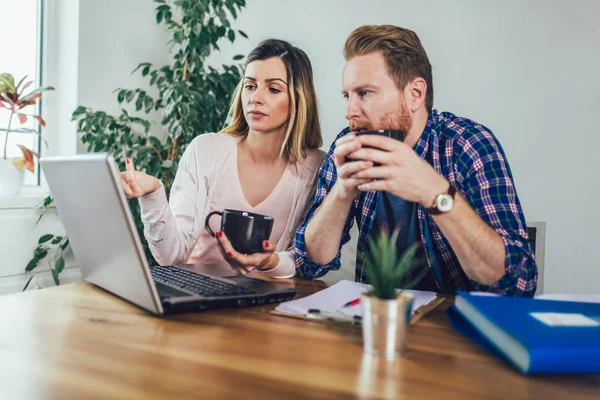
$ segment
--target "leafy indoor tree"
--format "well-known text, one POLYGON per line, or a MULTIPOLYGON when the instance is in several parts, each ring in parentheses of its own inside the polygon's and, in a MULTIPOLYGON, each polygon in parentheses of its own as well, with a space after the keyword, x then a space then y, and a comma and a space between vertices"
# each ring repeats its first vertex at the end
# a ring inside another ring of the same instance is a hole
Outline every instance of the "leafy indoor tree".
MULTIPOLYGON (((168 194, 181 156, 187 145, 199 134, 220 131, 226 120, 232 94, 241 77, 241 65, 224 65, 218 70, 205 64, 207 57, 214 51, 219 49, 218 43, 223 37, 234 43, 238 35, 248 38, 243 31, 233 29, 231 22, 245 5, 245 0, 178 0, 171 2, 163 0, 154 0, 156 4, 156 22, 166 26, 172 35, 171 44, 172 64, 158 67, 146 62, 140 63, 135 70, 148 79, 151 90, 118 88, 115 92, 121 108, 121 115, 112 115, 80 105, 73 113, 72 119, 77 121, 77 128, 82 141, 90 152, 110 152, 123 171, 126 157, 131 157, 136 167, 162 180, 168 194), (153 136, 147 114, 160 110, 163 137, 153 136)), ((68 247, 49 248, 58 238, 49 233, 41 237, 32 259, 26 267, 26 271, 33 271, 51 250, 52 258, 50 266, 55 283, 59 284, 59 267, 64 266, 63 253, 68 247)), ((130 206, 150 264, 155 264, 143 235, 143 229, 137 200, 130 200, 130 206)), ((46 209, 53 202, 50 195, 41 206, 46 209)), ((233 60, 241 60, 244 56, 236 55, 233 60)), ((62 237, 60 243, 65 243, 66 239, 62 237)))

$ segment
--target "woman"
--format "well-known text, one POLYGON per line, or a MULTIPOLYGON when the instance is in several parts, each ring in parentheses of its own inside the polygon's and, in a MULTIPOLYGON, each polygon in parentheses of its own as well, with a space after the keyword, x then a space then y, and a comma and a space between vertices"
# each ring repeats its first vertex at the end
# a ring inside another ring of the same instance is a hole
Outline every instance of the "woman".
POLYGON ((257 270, 273 277, 288 278, 295 275, 293 248, 295 230, 314 196, 317 171, 326 154, 318 149, 322 143, 311 63, 303 51, 282 40, 271 39, 262 42, 248 56, 243 77, 235 92, 230 113, 232 123, 220 132, 200 135, 191 142, 182 156, 168 202, 162 185, 158 179, 134 169, 131 160, 127 159, 127 171, 120 174, 126 196, 139 199, 145 235, 155 259, 160 265, 189 264, 200 263, 217 265, 244 274, 257 270), (264 251, 247 255, 236 252, 226 236, 219 231, 216 239, 210 236, 204 226, 205 217, 213 210, 233 209, 273 216, 274 223, 270 240, 263 243, 264 251))

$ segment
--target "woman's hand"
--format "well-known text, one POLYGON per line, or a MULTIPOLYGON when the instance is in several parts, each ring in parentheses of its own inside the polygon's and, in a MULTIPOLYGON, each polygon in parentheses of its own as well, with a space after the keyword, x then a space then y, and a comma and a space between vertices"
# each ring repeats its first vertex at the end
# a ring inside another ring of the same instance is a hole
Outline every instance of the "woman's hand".
POLYGON ((223 232, 219 230, 216 235, 233 269, 240 274, 245 275, 256 269, 257 270, 266 271, 275 268, 279 262, 279 256, 274 252, 275 248, 268 240, 263 241, 263 251, 251 254, 245 255, 238 252, 234 249, 229 240, 223 232))
POLYGON ((141 171, 136 171, 133 165, 131 158, 127 157, 126 160, 126 171, 120 173, 121 181, 125 193, 128 198, 137 198, 157 191, 160 187, 160 180, 141 171))

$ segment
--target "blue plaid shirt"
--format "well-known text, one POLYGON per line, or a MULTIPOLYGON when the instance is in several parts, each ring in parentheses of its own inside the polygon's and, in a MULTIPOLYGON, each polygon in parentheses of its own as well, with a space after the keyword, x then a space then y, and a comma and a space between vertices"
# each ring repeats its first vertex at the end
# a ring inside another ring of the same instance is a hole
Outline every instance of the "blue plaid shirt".
MULTIPOLYGON (((445 177, 463 196, 479 216, 499 234, 504 242, 506 252, 505 274, 495 285, 482 285, 467 277, 448 241, 424 206, 418 204, 418 216, 421 241, 438 290, 442 293, 453 293, 457 290, 474 290, 519 296, 533 296, 537 286, 537 268, 531 247, 528 242, 525 218, 515 188, 510 168, 501 145, 488 128, 468 119, 446 112, 439 113, 434 109, 430 114, 425 128, 414 149, 418 156, 428 162, 440 175, 445 177)), ((316 263, 306 256, 305 234, 306 226, 337 180, 336 168, 334 162, 335 141, 319 171, 316 197, 303 222, 297 229, 294 254, 297 274, 307 279, 314 279, 340 267, 341 247, 350 240, 349 231, 355 219, 358 223, 359 233, 355 279, 362 282, 366 280, 364 265, 368 249, 367 243, 371 232, 380 195, 379 192, 361 192, 354 201, 344 228, 339 251, 335 258, 326 265, 316 263)), ((337 136, 336 140, 349 132, 346 128, 337 136)))

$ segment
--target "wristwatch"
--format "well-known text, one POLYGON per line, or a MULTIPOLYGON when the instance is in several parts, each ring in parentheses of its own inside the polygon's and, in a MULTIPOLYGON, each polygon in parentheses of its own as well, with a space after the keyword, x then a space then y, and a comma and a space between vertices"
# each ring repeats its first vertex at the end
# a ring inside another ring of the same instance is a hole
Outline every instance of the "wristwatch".
POLYGON ((456 189, 450 184, 447 192, 439 194, 434 201, 433 206, 427 209, 430 214, 437 215, 451 211, 454 205, 454 200, 456 192, 456 189))

